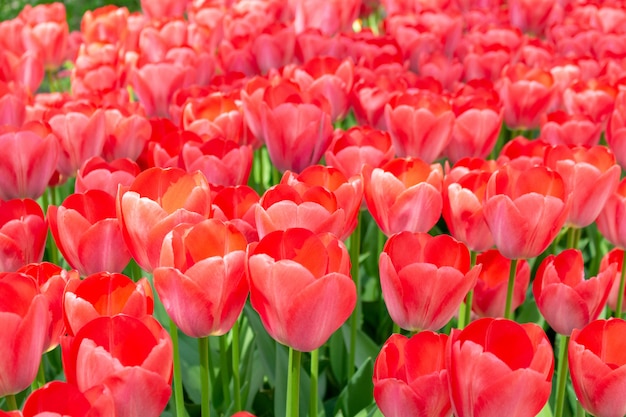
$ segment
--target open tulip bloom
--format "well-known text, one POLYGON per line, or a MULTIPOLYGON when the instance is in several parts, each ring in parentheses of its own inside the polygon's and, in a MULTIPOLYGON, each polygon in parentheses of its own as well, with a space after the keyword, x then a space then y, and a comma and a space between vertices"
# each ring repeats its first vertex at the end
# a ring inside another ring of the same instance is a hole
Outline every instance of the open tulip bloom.
POLYGON ((476 417, 619 417, 626 416, 626 307, 626 70, 626 1, 466 0, 83 0, 31 5, 42 1, 12 0, 0 6, 0 417, 209 417, 213 416, 476 417))

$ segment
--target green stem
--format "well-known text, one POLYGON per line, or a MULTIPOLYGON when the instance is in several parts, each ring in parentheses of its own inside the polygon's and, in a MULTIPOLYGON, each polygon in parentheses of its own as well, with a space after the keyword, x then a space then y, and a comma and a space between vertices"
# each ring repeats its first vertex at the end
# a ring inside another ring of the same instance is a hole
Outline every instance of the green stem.
POLYGON ((286 415, 288 417, 298 417, 299 413, 299 394, 300 372, 301 352, 289 347, 289 364, 287 388, 286 415))
POLYGON ((513 290, 514 292, 515 279, 518 261, 517 259, 511 260, 509 276, 507 291, 506 301, 504 314, 504 318, 508 319, 512 319, 513 313, 511 310, 512 304, 513 290))
POLYGON ((232 368, 230 368, 228 362, 228 355, 227 334, 219 337, 220 349, 220 357, 221 377, 222 387, 224 399, 224 404, 229 405, 231 402, 229 386, 229 379, 228 370, 232 368))
POLYGON ((559 334, 558 336, 559 340, 558 365, 557 375, 558 379, 557 384, 555 417, 562 417, 565 403, 565 395, 568 371, 567 350, 569 342, 569 336, 559 334))
POLYGON ((198 347, 200 362, 201 395, 201 417, 210 417, 210 392, 209 369, 209 337, 203 337, 198 339, 198 347))
POLYGON ((577 402, 576 417, 586 417, 586 413, 580 402, 577 402))
POLYGON ((6 403, 9 411, 15 410, 19 410, 18 409, 17 403, 15 395, 8 395, 6 396, 5 397, 6 403))
POLYGON ((45 356, 44 354, 41 358, 40 364, 39 366, 37 375, 35 381, 31 384, 31 388, 33 391, 44 386, 46 382, 45 377, 44 360, 45 356))
POLYGON ((578 244, 580 236, 580 231, 582 231, 578 228, 570 227, 567 233, 568 234, 567 239, 567 247, 572 249, 576 249, 578 246, 578 244))
POLYGON ((173 378, 175 406, 176 412, 176 417, 181 417, 186 416, 186 412, 184 404, 182 378, 182 374, 179 353, 178 329, 174 322, 170 319, 169 332, 173 347, 173 370, 174 374, 173 378))
POLYGON ((615 317, 620 318, 622 317, 622 310, 624 294, 625 285, 626 267, 626 250, 624 250, 622 268, 620 276, 620 280, 618 292, 617 302, 616 306, 615 317))
POLYGON ((240 384, 240 377, 239 373, 240 361, 239 333, 239 321, 237 320, 234 324, 232 328, 232 357, 233 383, 234 403, 235 407, 234 412, 242 411, 241 399, 240 384))
POLYGON ((318 414, 318 385, 319 363, 319 349, 316 349, 311 352, 311 368, 310 379, 311 383, 310 388, 310 408, 309 417, 316 417, 318 414))
POLYGON ((361 227, 361 213, 359 210, 356 228, 350 237, 350 246, 351 272, 352 278, 355 284, 357 296, 357 302, 351 316, 350 323, 351 333, 348 366, 348 379, 349 381, 354 373, 356 353, 357 336, 358 326, 358 320, 360 312, 360 280, 359 267, 360 249, 361 227))
MULTIPOLYGON (((471 315, 473 300, 473 294, 474 292, 472 288, 468 293, 466 297, 465 303, 462 304, 459 313, 458 329, 463 329, 471 320, 471 315)), ((477 255, 475 251, 470 251, 470 268, 475 267, 477 255)))

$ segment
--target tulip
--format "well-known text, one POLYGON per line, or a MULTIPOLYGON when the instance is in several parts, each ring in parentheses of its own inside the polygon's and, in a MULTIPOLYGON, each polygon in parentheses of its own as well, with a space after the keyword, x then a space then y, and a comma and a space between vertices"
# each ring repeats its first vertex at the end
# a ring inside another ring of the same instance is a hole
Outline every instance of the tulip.
POLYGON ((446 363, 449 376, 449 384, 453 413, 459 417, 496 417, 505 416, 532 417, 537 415, 549 400, 554 364, 553 350, 547 337, 541 328, 533 323, 521 324, 505 319, 484 318, 471 323, 463 331, 453 330, 448 343, 446 363))
POLYGON ((253 154, 251 146, 247 145, 240 146, 237 142, 217 137, 200 144, 190 142, 183 144, 179 160, 181 164, 187 172, 201 171, 206 177, 208 182, 213 185, 232 186, 247 184, 252 164, 253 154))
POLYGON ((67 271, 56 265, 48 262, 42 262, 25 265, 17 271, 33 278, 38 285, 41 293, 45 296, 48 301, 49 310, 51 319, 46 338, 45 349, 46 352, 50 351, 56 347, 59 343, 60 336, 66 333, 66 327, 63 318, 63 298, 66 287, 71 283, 77 283, 80 277, 76 270, 67 271))
POLYGON ((559 174, 544 167, 535 167, 525 170, 521 170, 508 165, 493 173, 487 185, 483 211, 487 224, 492 233, 496 247, 508 259, 531 258, 538 256, 548 247, 566 221, 570 204, 567 198, 564 182, 559 174))
POLYGON ((2 378, 0 378, 0 397, 14 395, 27 388, 34 380, 37 374, 41 358, 45 348, 46 338, 51 318, 48 309, 48 302, 45 296, 40 293, 37 283, 29 276, 20 273, 4 272, 0 274, 0 319, 4 330, 0 334, 0 369, 2 369, 2 378))
POLYGON ((40 206, 34 200, 26 199, 22 200, 0 201, 0 271, 15 271, 26 264, 40 262, 43 258, 47 233, 47 224, 40 206))
MULTIPOLYGON (((615 264, 616 268, 615 274, 612 280, 611 288, 607 300, 607 304, 609 308, 619 314, 623 313, 624 309, 622 305, 621 312, 617 312, 617 303, 622 272, 624 260, 624 251, 618 248, 614 248, 602 257, 599 269, 600 273, 603 273, 607 270, 612 269, 611 265, 615 264)), ((624 298, 624 292, 622 292, 622 301, 624 298)))
POLYGON ((546 166, 560 174, 565 183, 566 191, 572 201, 566 224, 579 228, 587 227, 596 220, 605 206, 607 201, 616 190, 618 185, 621 169, 616 163, 614 155, 605 146, 595 146, 590 148, 557 146, 546 151, 545 160, 546 166))
POLYGON ((537 271, 533 285, 533 293, 539 310, 551 327, 559 334, 569 336, 573 330, 582 328, 598 317, 605 304, 616 273, 616 266, 613 265, 600 273, 596 277, 585 279, 583 259, 582 254, 579 250, 571 249, 564 251, 557 255, 550 255, 544 259, 537 271))
POLYGON ((91 321, 103 316, 108 317, 120 314, 135 317, 140 319, 153 313, 154 299, 150 284, 146 278, 142 278, 135 283, 128 277, 122 274, 101 272, 91 275, 80 281, 76 280, 71 281, 66 287, 63 299, 63 318, 66 324, 67 333, 72 336, 76 335, 81 328, 91 321))
POLYGON ((307 168, 299 175, 288 171, 284 174, 280 184, 269 189, 262 197, 256 210, 256 223, 260 238, 273 231, 299 227, 308 229, 316 233, 330 232, 342 239, 347 238, 356 226, 357 216, 362 198, 362 182, 360 177, 354 177, 348 180, 337 169, 315 165, 307 168))
POLYGON ((354 126, 346 131, 336 130, 331 144, 325 154, 325 161, 328 166, 332 166, 340 170, 346 178, 361 174, 363 166, 368 165, 378 169, 393 159, 394 153, 392 145, 391 138, 387 132, 374 129, 370 127, 354 126))
POLYGON ((294 24, 297 32, 301 32, 307 28, 316 28, 326 35, 331 36, 341 32, 352 30, 352 24, 357 17, 361 6, 361 0, 356 0, 344 1, 334 0, 326 2, 322 5, 311 0, 290 0, 289 3, 295 14, 295 20, 294 24))
POLYGON ((626 218, 622 214, 626 208, 626 180, 622 180, 619 184, 617 189, 608 198, 604 206, 597 217, 596 222, 599 231, 610 243, 622 249, 626 248, 626 222, 626 218))
POLYGON ((129 187, 140 172, 139 166, 133 161, 129 159, 119 159, 109 162, 100 157, 94 157, 87 160, 77 172, 75 184, 75 193, 84 193, 92 189, 98 189, 106 192, 116 198, 119 185, 129 187))
POLYGON ((541 119, 540 134, 540 138, 551 145, 595 146, 599 143, 602 130, 602 124, 593 121, 589 116, 581 114, 569 114, 564 111, 560 110, 548 114, 541 119))
POLYGON ((181 223, 197 223, 209 217, 211 213, 211 201, 209 185, 204 175, 198 172, 189 174, 179 169, 171 169, 151 168, 139 174, 129 188, 120 188, 117 198, 117 214, 128 249, 135 260, 144 270, 151 271, 158 265, 162 243, 165 235, 177 225, 181 223))
POLYGON ((481 266, 470 267, 470 254, 466 246, 447 235, 431 236, 425 233, 402 232, 391 237, 387 242, 380 256, 379 265, 382 293, 389 312, 394 322, 404 329, 415 331, 426 329, 436 331, 443 327, 454 315, 467 294, 474 287, 481 266))
POLYGON ((128 158, 135 161, 141 153, 147 141, 150 137, 152 128, 148 120, 143 116, 139 114, 129 114, 127 110, 109 109, 105 109, 105 127, 107 138, 103 148, 102 156, 109 162, 122 158, 128 158))
POLYGON ((0 199, 7 200, 18 198, 28 198, 35 199, 42 196, 48 183, 56 170, 60 147, 57 139, 47 124, 40 122, 28 122, 19 129, 14 130, 5 126, 0 131, 0 149, 3 156, 0 160, 0 199), (14 157, 19 154, 19 158, 14 157))
POLYGON ((626 403, 623 392, 626 381, 626 352, 623 347, 626 342, 626 323, 623 319, 595 320, 581 329, 575 329, 572 333, 569 345, 568 357, 572 383, 578 400, 586 411, 598 417, 620 417, 626 414, 626 403))
POLYGON ((110 393, 113 399, 116 416, 127 417, 140 415, 148 417, 159 416, 167 404, 171 393, 172 363, 172 343, 167 333, 153 317, 147 315, 142 319, 120 314, 112 317, 99 317, 89 322, 79 330, 75 336, 64 336, 61 343, 63 364, 68 383, 76 385, 82 393, 102 384, 110 393))
POLYGON ((392 160, 381 168, 373 168, 369 166, 363 167, 364 195, 368 209, 379 227, 385 235, 389 236, 402 231, 421 232, 427 232, 433 227, 441 216, 442 206, 442 197, 441 193, 443 174, 440 164, 431 166, 418 159, 405 158, 392 160))
POLYGON ((356 288, 350 276, 350 260, 346 247, 334 236, 330 234, 317 235, 307 229, 289 229, 285 231, 275 231, 266 236, 258 243, 250 246, 248 252, 248 277, 250 288, 250 296, 252 307, 257 311, 266 330, 277 341, 299 351, 312 351, 323 345, 329 338, 349 317, 356 304, 356 288))
POLYGON ((385 116, 386 124, 392 138, 393 145, 397 156, 418 158, 428 163, 432 163, 441 155, 451 139, 455 117, 450 104, 444 97, 427 92, 416 94, 406 94, 400 95, 391 100, 385 107, 385 116))
POLYGON ((248 295, 248 283, 245 276, 246 238, 232 225, 228 225, 216 219, 209 219, 192 226, 186 224, 175 227, 164 239, 161 252, 160 265, 154 271, 154 285, 166 311, 178 328, 189 336, 197 338, 223 335, 229 331, 241 313, 248 295))
MULTIPOLYGON (((499 318, 504 317, 508 282, 511 265, 511 260, 503 257, 496 249, 492 249, 477 255, 476 264, 483 265, 474 290, 472 309, 479 317, 486 317, 499 318)), ((515 278, 511 304, 511 311, 515 311, 523 303, 526 298, 526 294, 530 281, 531 273, 529 263, 525 260, 519 260, 515 270, 515 278)))
POLYGON ((448 417, 451 413, 451 408, 448 385, 448 373, 445 363, 445 352, 448 336, 444 334, 438 334, 428 331, 423 331, 409 338, 399 334, 394 334, 385 342, 375 362, 373 379, 374 387, 374 398, 381 412, 387 417, 448 417))
POLYGON ((226 187, 218 191, 213 198, 213 217, 220 220, 233 224, 246 238, 249 243, 259 241, 258 233, 256 229, 255 211, 256 205, 261 197, 253 189, 245 185, 244 186, 226 187))
POLYGON ((50 4, 41 4, 34 7, 27 4, 20 13, 19 18, 25 22, 24 28, 22 32, 22 40, 26 49, 41 55, 43 59, 45 67, 49 69, 55 69, 61 66, 66 59, 66 50, 68 46, 69 29, 67 24, 65 7, 63 3, 58 2, 50 4))
POLYGON ((83 393, 74 385, 68 383, 55 380, 32 392, 25 401, 23 409, 23 417, 63 416, 72 417, 100 417, 113 415, 114 411, 114 407, 113 400, 108 390, 102 386, 97 386, 83 393))
POLYGON ((125 244, 118 218, 116 217, 115 198, 104 191, 98 190, 90 190, 83 194, 72 194, 59 206, 48 206, 48 215, 51 231, 58 248, 67 262, 82 275, 88 275, 102 271, 115 272, 121 272, 130 260, 131 256, 125 244))

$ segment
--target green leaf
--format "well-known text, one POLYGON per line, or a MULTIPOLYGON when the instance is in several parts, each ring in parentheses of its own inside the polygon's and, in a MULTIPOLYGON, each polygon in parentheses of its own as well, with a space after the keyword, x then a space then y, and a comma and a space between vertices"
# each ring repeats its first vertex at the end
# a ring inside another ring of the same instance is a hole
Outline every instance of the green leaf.
POLYGON ((277 343, 271 338, 264 328, 258 315, 248 303, 244 308, 244 313, 249 322, 253 332, 254 332, 257 347, 260 354, 261 363, 264 365, 270 384, 275 386, 276 373, 275 364, 274 364, 276 357, 276 347, 277 343))
POLYGON ((345 385, 347 378, 347 366, 348 356, 347 347, 344 342, 343 335, 339 332, 335 332, 328 341, 330 366, 332 373, 336 379, 338 384, 342 386, 345 385))
POLYGON ((553 415, 552 411, 548 402, 546 404, 540 412, 536 417, 552 417, 553 415))
POLYGON ((347 385, 342 391, 335 407, 335 415, 340 412, 347 417, 357 416, 363 410, 372 404, 373 400, 373 384, 372 380, 373 370, 373 360, 370 358, 359 368, 347 385))

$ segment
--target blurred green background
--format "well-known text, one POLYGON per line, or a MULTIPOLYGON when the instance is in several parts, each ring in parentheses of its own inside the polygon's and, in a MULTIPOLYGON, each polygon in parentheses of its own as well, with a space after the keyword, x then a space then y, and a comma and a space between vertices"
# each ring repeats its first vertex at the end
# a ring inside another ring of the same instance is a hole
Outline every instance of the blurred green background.
MULTIPOLYGON (((140 0, 69 0, 60 2, 65 4, 70 31, 79 29, 82 16, 86 10, 92 10, 110 4, 127 7, 132 12, 140 9, 140 0)), ((53 2, 53 0, 0 0, 0 20, 7 20, 16 17, 22 8, 27 4, 34 6, 40 4, 53 2)))

